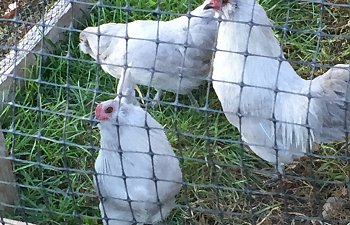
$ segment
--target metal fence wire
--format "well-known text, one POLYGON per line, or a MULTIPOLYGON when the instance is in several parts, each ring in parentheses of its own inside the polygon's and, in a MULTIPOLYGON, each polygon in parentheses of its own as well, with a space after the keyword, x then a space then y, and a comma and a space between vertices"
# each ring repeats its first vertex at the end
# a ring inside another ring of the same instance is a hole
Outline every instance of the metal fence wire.
POLYGON ((350 153, 348 145, 349 122, 350 36, 350 2, 346 0, 283 1, 275 0, 183 0, 174 1, 162 0, 111 0, 89 1, 63 0, 3 0, 0 4, 0 88, 1 92, 0 181, 0 224, 84 224, 88 225, 167 224, 199 224, 204 225, 227 224, 350 224, 350 153))

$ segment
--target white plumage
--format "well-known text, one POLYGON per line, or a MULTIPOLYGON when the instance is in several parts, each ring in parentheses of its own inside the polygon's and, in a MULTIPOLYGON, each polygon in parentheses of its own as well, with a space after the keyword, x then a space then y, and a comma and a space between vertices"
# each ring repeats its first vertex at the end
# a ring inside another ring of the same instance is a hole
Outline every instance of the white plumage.
POLYGON ((305 80, 298 76, 290 64, 284 57, 278 41, 275 36, 268 18, 263 8, 253 0, 224 0, 220 11, 221 0, 212 0, 206 7, 217 9, 223 20, 220 25, 218 33, 217 48, 213 64, 213 86, 229 122, 239 129, 243 139, 255 153, 265 160, 275 164, 277 160, 280 172, 283 164, 289 163, 303 155, 311 147, 314 142, 319 143, 341 140, 345 137, 346 124, 350 124, 350 117, 346 110, 345 101, 349 99, 348 86, 350 71, 350 65, 337 65, 329 70, 324 74, 312 80, 305 80))
MULTIPOLYGON (((101 63, 104 71, 117 78, 129 74, 133 83, 143 85, 154 87, 158 90, 164 90, 189 96, 192 102, 195 103, 190 91, 196 88, 207 79, 210 72, 211 62, 215 40, 217 33, 217 23, 214 18, 215 10, 204 10, 205 3, 192 11, 190 17, 182 16, 170 21, 160 21, 140 20, 125 24, 118 24, 112 23, 104 24, 98 27, 89 27, 83 30, 80 35, 80 49, 101 63)), ((157 94, 157 100, 160 100, 160 91, 157 94)))
POLYGON ((100 210, 105 225, 154 224, 164 219, 175 206, 175 197, 180 191, 182 179, 182 175, 178 159, 177 159, 161 125, 146 112, 138 106, 121 102, 118 100, 109 100, 99 104, 96 109, 96 118, 100 120, 99 126, 101 138, 101 149, 95 164, 95 169, 97 174, 95 182, 97 192, 101 195, 100 210))

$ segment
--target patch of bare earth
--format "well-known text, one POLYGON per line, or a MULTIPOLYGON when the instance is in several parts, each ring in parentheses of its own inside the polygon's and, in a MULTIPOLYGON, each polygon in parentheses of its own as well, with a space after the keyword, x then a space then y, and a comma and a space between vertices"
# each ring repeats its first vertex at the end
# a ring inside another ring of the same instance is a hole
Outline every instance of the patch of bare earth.
POLYGON ((18 0, 20 1, 12 0, 1 0, 0 5, 0 60, 2 60, 9 51, 19 42, 32 26, 36 23, 41 19, 48 8, 54 4, 55 0, 18 0))

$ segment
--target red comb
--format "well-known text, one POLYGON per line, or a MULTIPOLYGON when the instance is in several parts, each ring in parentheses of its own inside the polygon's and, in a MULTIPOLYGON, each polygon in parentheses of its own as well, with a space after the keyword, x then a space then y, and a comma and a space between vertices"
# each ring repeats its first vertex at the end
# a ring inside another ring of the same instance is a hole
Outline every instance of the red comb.
POLYGON ((100 102, 100 104, 98 104, 95 110, 95 114, 96 118, 98 118, 100 120, 107 120, 108 118, 108 116, 106 116, 103 110, 103 106, 100 102))

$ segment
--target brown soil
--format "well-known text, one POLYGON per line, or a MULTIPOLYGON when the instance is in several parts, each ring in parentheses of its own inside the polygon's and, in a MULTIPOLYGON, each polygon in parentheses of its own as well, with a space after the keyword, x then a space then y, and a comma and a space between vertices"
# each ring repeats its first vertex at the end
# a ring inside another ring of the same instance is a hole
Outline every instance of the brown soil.
POLYGON ((34 24, 40 20, 44 14, 45 10, 52 6, 55 0, 18 0, 20 1, 12 0, 2 0, 0 4, 0 61, 4 58, 6 53, 8 53, 14 45, 20 41, 26 33, 34 24), (10 13, 14 15, 9 16, 5 12, 9 10, 8 5, 13 3, 16 2, 18 6, 16 10, 10 13))

